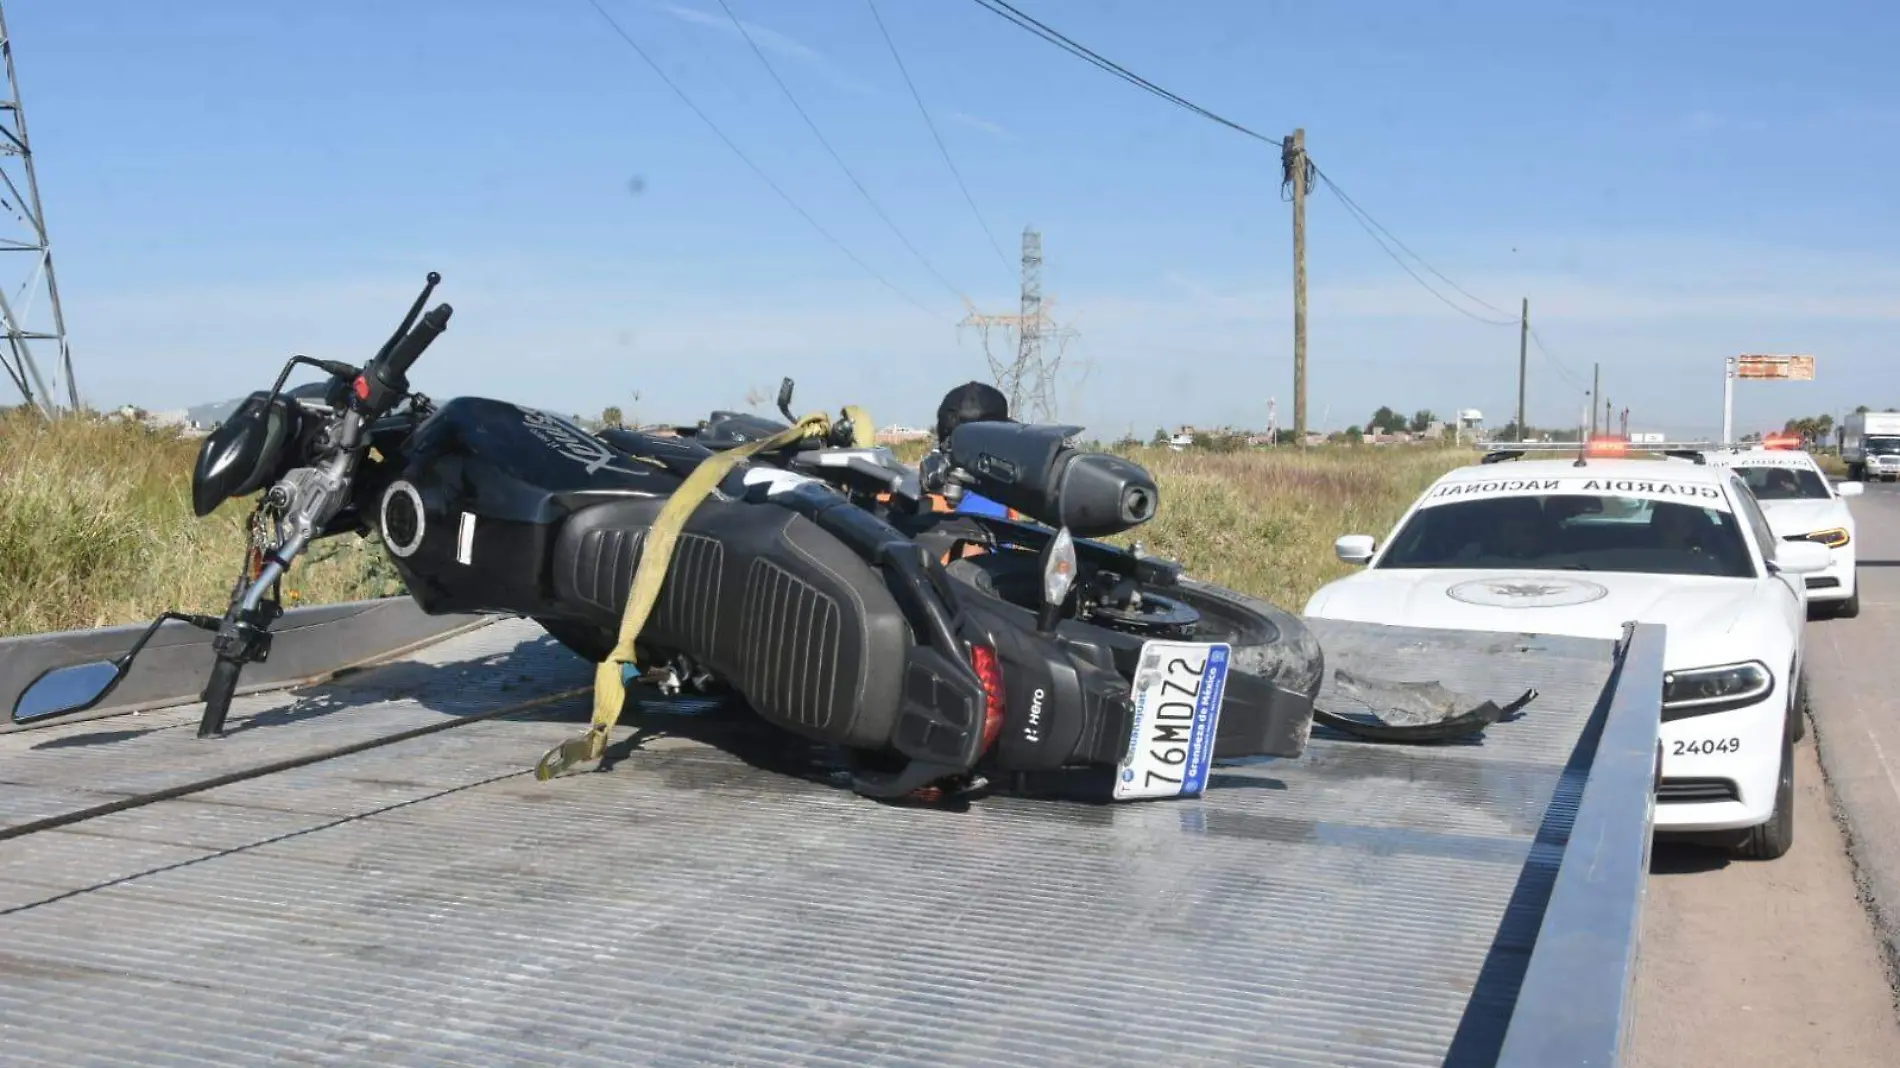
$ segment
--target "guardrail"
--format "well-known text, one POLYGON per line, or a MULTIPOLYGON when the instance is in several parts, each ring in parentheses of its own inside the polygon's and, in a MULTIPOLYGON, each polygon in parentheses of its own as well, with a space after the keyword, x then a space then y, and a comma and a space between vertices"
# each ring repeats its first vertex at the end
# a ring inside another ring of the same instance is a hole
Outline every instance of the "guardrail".
MULTIPOLYGON (((50 669, 123 655, 149 624, 0 638, 0 734, 197 701, 213 663, 212 634, 172 620, 160 628, 134 662, 132 669, 104 704, 85 713, 26 724, 12 723, 12 710, 25 688, 50 669)), ((394 656, 488 622, 492 617, 480 615, 426 615, 407 597, 393 597, 287 610, 274 628, 269 660, 245 666, 238 695, 317 682, 344 670, 394 656)))
POLYGON ((1660 732, 1665 630, 1660 624, 1637 624, 1630 627, 1612 677, 1610 698, 1568 839, 1498 1059, 1499 1068, 1604 1068, 1622 1063, 1631 1031, 1633 990, 1652 841, 1656 784, 1661 762, 1660 732))

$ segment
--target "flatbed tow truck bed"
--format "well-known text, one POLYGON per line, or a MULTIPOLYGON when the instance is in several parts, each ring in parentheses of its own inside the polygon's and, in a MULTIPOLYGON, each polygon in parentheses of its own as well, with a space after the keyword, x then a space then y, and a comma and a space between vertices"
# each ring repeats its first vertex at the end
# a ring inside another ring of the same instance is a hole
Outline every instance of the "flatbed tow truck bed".
POLYGON ((1653 791, 1662 633, 1640 626, 1625 643, 1405 630, 1313 621, 1330 662, 1394 679, 1429 680, 1501 703, 1534 686, 1540 698, 1475 744, 1373 745, 1318 729, 1304 758, 1220 768, 1202 798, 1110 806, 993 796, 962 812, 886 807, 857 797, 815 768, 766 767, 732 734, 621 743, 605 770, 537 783, 532 762, 585 723, 590 668, 523 621, 501 620, 325 685, 238 698, 224 739, 195 738, 196 706, 68 722, 0 735, 0 1064, 11 1065, 1055 1065, 1614 1065, 1625 1033, 1653 791))

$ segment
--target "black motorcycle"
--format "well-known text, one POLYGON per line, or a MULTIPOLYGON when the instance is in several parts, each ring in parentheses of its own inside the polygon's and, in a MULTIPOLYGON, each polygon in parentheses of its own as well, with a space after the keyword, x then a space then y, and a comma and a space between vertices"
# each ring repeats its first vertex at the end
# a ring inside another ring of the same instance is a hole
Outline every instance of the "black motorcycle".
MULTIPOLYGON (((1296 617, 1257 600, 1189 578, 1173 563, 1093 540, 1132 530, 1154 517, 1160 495, 1149 473, 1125 458, 1074 450, 1071 427, 967 423, 916 469, 871 444, 858 412, 730 466, 666 539, 655 535, 662 509, 694 472, 724 452, 785 434, 793 425, 727 413, 685 433, 589 432, 560 416, 499 400, 463 396, 438 405, 410 389, 407 372, 450 321, 448 304, 421 313, 440 277, 433 273, 396 332, 365 366, 293 356, 270 389, 254 393, 202 444, 191 486, 197 515, 257 493, 243 569, 223 618, 168 612, 152 625, 175 618, 217 633, 199 736, 220 735, 242 665, 267 655, 284 573, 314 541, 347 533, 378 536, 421 610, 433 614, 476 612, 528 616, 574 652, 599 664, 613 653, 647 542, 668 545, 656 599, 634 642, 642 680, 668 692, 731 690, 768 723, 846 754, 855 790, 879 799, 968 790, 998 776, 1095 768, 1115 799, 1193 795, 1204 789, 1214 759, 1302 753, 1323 668, 1318 645, 1296 617), (1015 508, 1028 522, 937 510, 967 488, 1015 508), (327 380, 285 391, 292 369, 314 365, 327 380)), ((111 670, 36 702, 38 718, 93 708, 125 675, 143 639, 111 670)), ((780 406, 790 420, 788 380, 780 406)))

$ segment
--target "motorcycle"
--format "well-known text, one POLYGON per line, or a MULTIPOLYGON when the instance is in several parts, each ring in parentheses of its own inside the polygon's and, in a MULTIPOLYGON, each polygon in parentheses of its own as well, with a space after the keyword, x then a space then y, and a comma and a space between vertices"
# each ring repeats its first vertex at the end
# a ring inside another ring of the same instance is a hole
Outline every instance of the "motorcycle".
MULTIPOLYGON (((1125 458, 1074 449, 1075 427, 966 423, 913 469, 872 443, 862 411, 792 420, 790 379, 779 394, 787 424, 729 412, 670 436, 614 427, 593 434, 554 413, 471 395, 437 404, 409 387, 408 371, 449 324, 450 305, 422 312, 441 277, 435 272, 386 344, 364 366, 294 355, 269 390, 255 392, 203 442, 191 480, 195 514, 256 494, 244 564, 223 617, 165 612, 119 660, 51 671, 23 694, 15 720, 69 714, 96 706, 125 675, 145 640, 170 618, 216 633, 198 735, 220 736, 242 666, 267 657, 285 571, 316 541, 349 533, 378 538, 418 606, 427 614, 488 613, 528 617, 573 652, 610 670, 617 659, 646 666, 638 679, 667 693, 731 691, 768 724, 844 753, 855 791, 882 800, 972 793, 996 777, 1094 769, 1116 801, 1194 795, 1205 789, 1214 759, 1301 755, 1311 728, 1324 657, 1297 617, 1257 600, 1186 576, 1177 564, 1098 540, 1131 531, 1155 517, 1160 495, 1150 473, 1125 458), (1027 521, 943 511, 967 489, 1006 503, 1027 521), (296 366, 315 366, 327 379, 286 391, 296 366)), ((581 749, 543 758, 543 777, 559 772, 581 749)), ((620 714, 596 704, 595 736, 620 714)))

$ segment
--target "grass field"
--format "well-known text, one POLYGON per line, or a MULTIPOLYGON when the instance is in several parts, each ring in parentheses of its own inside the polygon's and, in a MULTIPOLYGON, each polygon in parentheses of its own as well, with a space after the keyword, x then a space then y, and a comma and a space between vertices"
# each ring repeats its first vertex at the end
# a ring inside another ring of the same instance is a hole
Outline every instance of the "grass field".
MULTIPOLYGON (((127 422, 68 419, 49 425, 29 412, 13 409, 0 412, 0 635, 95 627, 143 621, 168 608, 220 614, 240 565, 248 507, 229 503, 203 520, 193 516, 189 500, 190 473, 199 442, 127 422)), ((285 585, 286 597, 305 603, 331 602, 381 594, 388 571, 377 548, 352 537, 317 547, 314 561, 300 562, 285 585)))
MULTIPOLYGON (((103 626, 143 621, 167 608, 220 614, 239 565, 247 507, 229 503, 204 520, 192 516, 188 484, 198 441, 118 421, 66 420, 50 425, 16 408, 0 415, 0 635, 103 626)), ((1181 560, 1191 574, 1249 592, 1296 611, 1320 584, 1347 571, 1332 555, 1332 539, 1343 533, 1385 534, 1410 500, 1437 475, 1473 455, 1445 449, 1327 448, 1299 452, 1290 448, 1227 453, 1140 448, 1127 453, 1156 473, 1162 491, 1161 515, 1136 535, 1151 551, 1181 560)), ((294 568, 284 587, 300 604, 323 603, 386 594, 393 574, 377 545, 341 537, 320 545, 294 568)))

